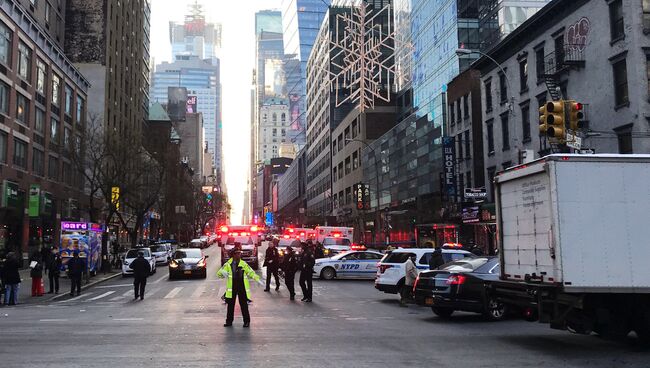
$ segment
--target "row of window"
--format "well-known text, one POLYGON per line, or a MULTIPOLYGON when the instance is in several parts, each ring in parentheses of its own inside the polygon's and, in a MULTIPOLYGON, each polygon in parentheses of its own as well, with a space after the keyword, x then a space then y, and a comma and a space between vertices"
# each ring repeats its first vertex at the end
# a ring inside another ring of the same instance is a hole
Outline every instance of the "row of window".
POLYGON ((336 182, 346 176, 350 174, 355 170, 357 170, 360 166, 361 149, 359 149, 346 158, 336 166, 332 167, 332 174, 333 182, 336 182))
POLYGON ((361 134, 361 127, 359 123, 358 124, 358 118, 353 121, 351 125, 345 128, 343 133, 339 134, 337 138, 332 140, 332 156, 339 152, 349 143, 353 140, 357 138, 357 136, 361 134))
POLYGON ((463 120, 468 120, 470 116, 469 107, 469 94, 467 94, 449 104, 449 120, 451 125, 459 123, 463 120))

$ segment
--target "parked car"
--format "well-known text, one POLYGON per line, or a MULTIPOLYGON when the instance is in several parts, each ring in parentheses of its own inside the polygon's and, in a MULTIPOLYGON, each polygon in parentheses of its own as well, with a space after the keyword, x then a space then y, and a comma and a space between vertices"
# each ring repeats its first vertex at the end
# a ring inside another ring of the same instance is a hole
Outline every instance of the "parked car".
POLYGON ((144 258, 149 262, 151 269, 151 274, 156 273, 156 261, 149 247, 141 247, 128 250, 125 255, 122 262, 122 276, 125 277, 129 275, 132 275, 134 271, 128 266, 138 257, 138 253, 140 252, 144 253, 144 258))
MULTIPOLYGON (((412 255, 416 256, 415 264, 419 271, 425 270, 429 270, 429 260, 433 252, 433 248, 412 248, 406 249, 402 248, 398 248, 386 254, 381 260, 378 265, 375 284, 375 288, 386 293, 398 294, 404 285, 405 277, 405 269, 404 265, 408 258, 412 255)), ((470 252, 458 249, 442 249, 444 263, 475 256, 470 252)))
POLYGON ((499 261, 498 257, 477 257, 464 259, 445 264, 436 270, 420 272, 414 286, 415 301, 418 305, 429 306, 436 315, 443 317, 449 317, 455 311, 465 311, 483 314, 487 320, 502 320, 508 312, 507 306, 497 300, 496 296, 491 295, 489 291, 489 283, 499 279, 500 274, 499 261))
POLYGON ((349 252, 341 253, 329 258, 323 258, 315 260, 314 275, 322 279, 329 280, 336 278, 374 279, 376 275, 377 265, 378 261, 383 257, 383 254, 375 251, 360 251, 358 252, 353 251, 349 252))
POLYGON ((192 239, 188 245, 188 248, 197 248, 202 249, 206 247, 206 243, 203 240, 199 239, 192 239))
POLYGON ((199 249, 184 249, 175 251, 171 258, 168 266, 169 272, 169 279, 173 279, 182 276, 197 276, 205 279, 207 276, 207 263, 206 261, 209 256, 203 254, 203 251, 199 249))
POLYGON ((156 244, 149 247, 152 253, 155 258, 156 264, 167 264, 172 254, 171 244, 160 243, 162 244, 156 244))

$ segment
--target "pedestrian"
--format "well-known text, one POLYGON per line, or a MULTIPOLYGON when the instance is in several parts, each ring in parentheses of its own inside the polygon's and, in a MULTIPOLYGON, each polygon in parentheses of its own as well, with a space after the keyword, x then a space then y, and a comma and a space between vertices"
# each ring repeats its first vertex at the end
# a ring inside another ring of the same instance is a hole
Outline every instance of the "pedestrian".
POLYGON ((41 256, 42 255, 38 253, 34 253, 30 259, 30 276, 32 280, 31 293, 32 297, 44 295, 43 276, 43 270, 44 268, 41 256))
POLYGON ((295 300, 295 275, 297 264, 297 259, 292 247, 288 246, 286 249, 284 257, 282 264, 282 269, 285 276, 285 284, 290 294, 290 300, 295 300))
POLYGON ((40 253, 43 266, 45 272, 47 272, 47 266, 49 263, 52 255, 50 246, 48 245, 44 245, 41 249, 40 253))
POLYGON ((6 283, 4 277, 4 265, 6 260, 6 256, 4 251, 0 249, 0 305, 4 304, 3 300, 5 293, 6 287, 6 283))
POLYGON ((151 274, 152 269, 150 263, 144 257, 144 252, 138 252, 138 256, 128 267, 134 271, 134 300, 140 298, 140 300, 143 300, 145 291, 147 277, 151 274))
POLYGON ((417 268, 415 264, 415 258, 416 258, 414 254, 410 254, 410 255, 405 264, 405 285, 401 288, 401 293, 400 306, 406 307, 408 301, 412 299, 411 295, 413 286, 418 275, 417 268))
POLYGON ((434 270, 445 263, 442 252, 442 248, 440 246, 436 246, 429 260, 429 268, 430 270, 434 270))
POLYGON ((59 292, 59 280, 61 269, 62 264, 62 260, 60 254, 55 250, 57 249, 52 249, 52 255, 49 262, 46 266, 47 271, 49 280, 49 294, 55 293, 58 294, 59 292))
POLYGON ((314 258, 317 259, 325 258, 325 249, 321 242, 316 242, 314 253, 314 258))
POLYGON ((79 256, 79 252, 75 251, 73 254, 73 258, 70 259, 67 264, 68 276, 71 282, 71 289, 70 296, 74 296, 74 293, 76 289, 77 295, 80 295, 81 287, 81 281, 83 274, 85 270, 85 264, 83 260, 79 256))
POLYGON ((250 325, 250 315, 248 309, 248 301, 250 298, 250 290, 249 279, 252 279, 261 284, 260 278, 251 268, 246 262, 241 259, 241 251, 238 249, 234 249, 230 259, 218 270, 217 275, 220 278, 227 278, 226 292, 227 310, 226 320, 224 327, 231 327, 234 319, 234 311, 236 299, 238 299, 244 323, 243 327, 248 328, 250 325))
POLYGON ((8 252, 6 261, 4 262, 2 279, 4 279, 5 287, 5 299, 4 301, 5 305, 15 305, 19 303, 18 297, 18 293, 21 281, 19 270, 19 263, 16 257, 14 252, 8 252))
POLYGON ((279 254, 277 248, 278 240, 273 240, 269 245, 265 253, 265 258, 263 266, 267 267, 266 276, 266 288, 263 290, 268 293, 270 290, 271 277, 274 276, 276 286, 275 290, 278 291, 280 287, 278 271, 279 267, 279 254))
POLYGON ((311 247, 306 243, 302 243, 302 253, 300 265, 301 273, 300 272, 299 284, 301 288, 303 295, 301 301, 312 303, 313 289, 312 278, 315 262, 314 255, 311 247))

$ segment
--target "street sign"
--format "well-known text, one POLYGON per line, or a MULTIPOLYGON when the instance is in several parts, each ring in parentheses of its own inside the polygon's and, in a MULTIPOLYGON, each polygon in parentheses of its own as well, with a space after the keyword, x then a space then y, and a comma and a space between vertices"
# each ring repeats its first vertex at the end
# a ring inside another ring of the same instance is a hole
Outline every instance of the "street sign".
POLYGON ((566 133, 566 145, 577 150, 581 150, 581 144, 582 138, 570 133, 566 133))
POLYGON ((487 193, 485 189, 486 188, 465 188, 464 193, 464 198, 487 198, 487 193))

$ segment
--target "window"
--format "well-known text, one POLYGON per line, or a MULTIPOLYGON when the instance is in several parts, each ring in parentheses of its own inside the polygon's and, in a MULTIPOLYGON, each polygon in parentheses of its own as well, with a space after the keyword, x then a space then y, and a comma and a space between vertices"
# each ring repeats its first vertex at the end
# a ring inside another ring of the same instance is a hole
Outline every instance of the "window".
POLYGON ((352 138, 356 138, 357 134, 357 129, 358 124, 356 119, 352 124, 352 138))
POLYGON ((455 123, 455 114, 454 105, 453 103, 449 105, 449 109, 450 121, 451 125, 454 125, 455 123))
POLYGON ((491 119, 489 120, 488 120, 486 124, 487 136, 488 154, 494 154, 494 143, 493 124, 493 120, 491 119))
POLYGON ((272 122, 275 123, 277 122, 277 115, 278 114, 274 113, 272 115, 272 122))
POLYGON ((347 157, 345 160, 345 175, 347 175, 351 173, 351 162, 350 157, 347 157))
POLYGON ((462 119, 461 103, 460 98, 457 102, 456 100, 456 120, 460 123, 462 119))
POLYGON ((84 105, 85 101, 81 98, 78 95, 77 98, 77 103, 76 122, 79 124, 83 124, 84 122, 83 115, 84 105))
POLYGON ((650 0, 643 0, 642 4, 643 14, 643 26, 644 30, 650 30, 650 0))
POLYGON ((17 98, 16 107, 16 120, 22 123, 29 125, 28 117, 29 115, 29 101, 26 97, 19 93, 16 93, 17 98))
POLYGON ((72 116, 73 92, 72 88, 67 85, 65 87, 65 114, 69 116, 72 116))
POLYGON ((46 1, 45 12, 45 20, 48 24, 49 26, 50 16, 50 10, 51 6, 50 6, 49 2, 46 1))
POLYGON ((60 82, 61 80, 59 76, 55 74, 52 74, 52 88, 51 99, 51 103, 57 106, 59 106, 60 100, 60 82))
POLYGON ((49 178, 54 180, 58 180, 58 160, 57 158, 53 156, 49 156, 48 169, 48 176, 49 178))
POLYGON ((615 0, 609 3, 610 26, 611 34, 611 40, 614 41, 624 38, 624 18, 622 4, 622 0, 615 0))
POLYGON ((41 134, 44 134, 45 128, 45 113, 42 109, 36 108, 35 111, 35 122, 34 127, 35 131, 41 134))
POLYGON ((528 104, 524 104, 526 105, 521 106, 522 126, 523 138, 523 142, 529 142, 531 141, 531 137, 530 114, 530 108, 528 104))
POLYGON ((487 180, 490 186, 491 195, 491 199, 494 199, 494 178, 496 174, 496 166, 492 166, 487 169, 487 180))
POLYGON ((628 89, 627 76, 626 63, 626 59, 621 59, 613 64, 614 87, 615 89, 615 105, 620 106, 629 103, 628 89))
POLYGON ((464 96, 463 101, 463 108, 464 112, 463 119, 466 120, 469 118, 469 96, 468 94, 464 96))
POLYGON ((333 182, 337 182, 338 179, 337 174, 337 167, 333 167, 332 171, 333 177, 333 182))
POLYGON ((31 82, 31 55, 32 49, 28 48, 26 44, 20 42, 18 46, 18 74, 20 77, 28 82, 31 82))
POLYGON ((46 79, 47 71, 47 67, 44 62, 39 59, 37 59, 37 72, 36 91, 42 95, 44 96, 45 94, 46 79))
POLYGON ((14 166, 24 169, 27 169, 27 143, 19 139, 14 138, 14 151, 13 162, 14 166))
POLYGON ((277 137, 277 128, 273 128, 272 131, 272 135, 273 137, 277 137))
POLYGON ((520 88, 521 92, 528 90, 528 66, 527 59, 525 59, 521 61, 520 60, 519 65, 520 88))
POLYGON ((0 112, 5 114, 9 114, 9 94, 10 90, 9 86, 2 82, 0 82, 0 112))
POLYGON ((359 161, 358 154, 355 150, 352 155, 352 169, 355 170, 359 167, 359 161))
POLYGON ((343 163, 341 163, 343 162, 339 163, 338 168, 338 178, 341 179, 343 178, 344 171, 343 168, 343 163))
POLYGON ((33 153, 32 172, 35 174, 39 176, 44 176, 44 153, 40 150, 35 148, 33 149, 33 153))
POLYGON ((6 65, 10 65, 11 63, 12 35, 12 32, 4 23, 0 22, 0 61, 6 65))
POLYGON ((544 73, 545 75, 544 53, 544 49, 545 48, 541 47, 535 50, 536 65, 536 69, 537 83, 540 83, 543 78, 544 73))
POLYGON ((332 143, 332 152, 335 153, 337 152, 337 140, 333 140, 332 143))
POLYGON ((466 157, 469 159, 472 155, 471 154, 470 133, 470 132, 471 131, 467 130, 464 133, 464 141, 466 157))
POLYGON ((68 127, 64 127, 64 134, 63 138, 64 142, 64 147, 67 151, 68 150, 72 147, 70 145, 71 141, 71 137, 72 133, 70 129, 68 127))
POLYGON ((0 163, 2 163, 6 164, 7 162, 7 158, 8 138, 8 134, 2 131, 0 131, 0 163))
POLYGON ((627 125, 614 129, 616 133, 618 142, 619 150, 619 154, 633 154, 632 127, 632 123, 627 125))
POLYGON ((491 92, 492 94, 491 85, 491 81, 489 80, 484 83, 485 88, 485 96, 486 112, 488 112, 492 111, 492 97, 491 92))
POLYGON ((458 161, 463 160, 463 150, 462 133, 455 137, 455 139, 458 144, 457 153, 457 157, 458 161))
POLYGON ((286 113, 282 113, 281 116, 281 121, 282 123, 286 122, 286 113))
POLYGON ((501 117, 502 140, 502 150, 505 151, 510 149, 509 143, 509 121, 508 114, 502 114, 501 117))
POLYGON ((472 188, 472 173, 471 171, 467 171, 465 174, 466 184, 466 188, 472 188))
POLYGON ((503 103, 507 102, 507 92, 508 94, 507 87, 507 78, 505 74, 500 72, 499 75, 500 98, 500 102, 503 103))
POLYGON ((50 124, 51 131, 51 135, 50 139, 52 143, 57 145, 60 143, 59 140, 59 123, 56 119, 52 118, 51 119, 51 126, 50 124))

